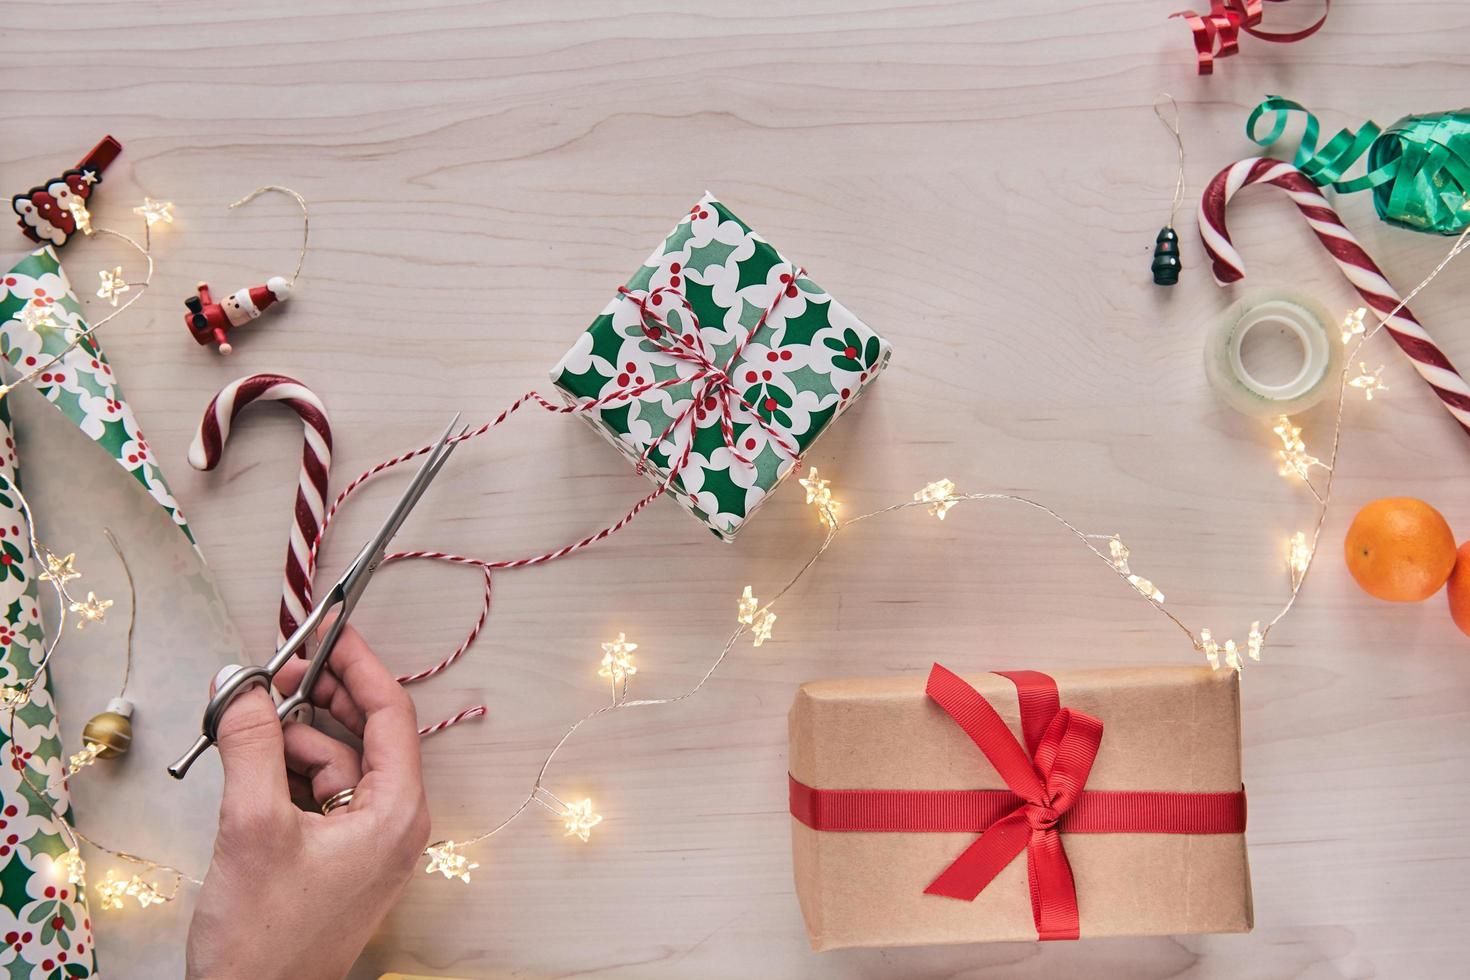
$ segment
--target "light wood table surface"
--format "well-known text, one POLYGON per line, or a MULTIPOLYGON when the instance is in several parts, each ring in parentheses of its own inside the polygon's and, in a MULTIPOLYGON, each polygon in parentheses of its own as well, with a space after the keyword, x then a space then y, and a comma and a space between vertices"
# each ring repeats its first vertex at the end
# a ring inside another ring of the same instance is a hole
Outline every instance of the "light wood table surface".
MULTIPOLYGON (((483 418, 535 385, 687 206, 707 187, 895 344, 894 366, 811 457, 854 514, 901 500, 935 478, 1038 497, 1090 532, 1119 532, 1186 622, 1238 637, 1285 598, 1285 538, 1312 520, 1311 498, 1275 475, 1269 429, 1216 404, 1202 372, 1202 338, 1234 293, 1213 285, 1189 211, 1212 173, 1252 150, 1241 132, 1247 110, 1268 92, 1304 101, 1332 128, 1459 106, 1470 87, 1470 10, 1448 2, 1339 3, 1319 36, 1289 47, 1242 38, 1240 55, 1197 79, 1187 32, 1166 2, 899 3, 345 3, 13 3, 4 14, 0 158, 7 188, 20 189, 70 164, 105 131, 126 145, 98 197, 97 218, 119 226, 144 193, 176 202, 178 221, 158 237, 156 285, 103 341, 207 554, 244 640, 258 658, 271 644, 300 428, 287 412, 252 410, 214 475, 190 471, 183 454, 206 401, 227 380, 263 369, 299 376, 330 405, 337 439, 336 483, 436 433, 454 410, 483 418), (226 213, 226 202, 268 182, 294 186, 312 202, 312 249, 291 302, 240 333, 227 360, 189 341, 180 303, 200 278, 223 290, 291 271, 300 227, 285 199, 226 213), (1149 106, 1165 90, 1182 103, 1190 204, 1179 222, 1186 268, 1177 289, 1155 288, 1146 268, 1174 179, 1174 146, 1149 106)), ((451 976, 746 977, 1430 977, 1459 971, 1470 888, 1463 812, 1470 803, 1470 641, 1451 624, 1443 597, 1400 608, 1368 600, 1345 575, 1339 542, 1356 507, 1375 496, 1420 495, 1470 536, 1470 447, 1386 337, 1370 353, 1392 390, 1370 405, 1350 399, 1335 509, 1302 601, 1245 679, 1245 750, 1257 924, 1254 935, 809 953, 791 885, 785 800, 785 712, 801 680, 922 671, 936 658, 959 670, 1194 661, 1187 639, 1050 522, 1003 504, 961 505, 941 525, 917 509, 853 530, 783 603, 772 643, 738 651, 696 699, 588 725, 560 756, 547 784, 563 796, 591 796, 606 819, 584 846, 536 810, 479 850, 471 886, 419 874, 353 976, 393 970, 451 976)), ((599 548, 552 566, 498 575, 491 625, 461 666, 413 690, 424 720, 484 700, 491 715, 424 743, 435 836, 463 838, 512 810, 565 725, 605 700, 597 644, 622 629, 640 643, 639 696, 684 691, 706 668, 729 630, 741 585, 768 593, 819 543, 820 527, 789 486, 727 547, 666 501, 599 548)), ((581 422, 531 413, 461 450, 401 534, 404 545, 507 558, 559 545, 620 515, 646 484, 581 422)), ((387 569, 355 620, 395 669, 418 667, 453 647, 476 615, 478 572, 422 565, 387 569)), ((1252 286, 1298 288, 1343 312, 1359 303, 1280 192, 1246 191, 1230 211, 1252 286)), ((1383 226, 1363 194, 1340 201, 1343 216, 1403 290, 1435 264, 1449 242, 1383 226)), ((1454 358, 1470 364, 1466 267, 1454 266, 1414 308, 1454 358)), ((326 555, 334 575, 397 492, 394 479, 349 507, 326 555)), ((82 283, 114 253, 91 241, 65 256, 82 283)), ((139 919, 163 947, 182 943, 184 918, 139 919)), ((120 845, 147 809, 98 817, 120 845)), ((174 648, 165 655, 204 686, 215 667, 174 648)), ((1281 26, 1316 16, 1306 0, 1266 14, 1281 26)), ((1310 446, 1331 423, 1322 409, 1302 418, 1310 446)), ((194 714, 197 704, 149 705, 146 710, 194 714)))

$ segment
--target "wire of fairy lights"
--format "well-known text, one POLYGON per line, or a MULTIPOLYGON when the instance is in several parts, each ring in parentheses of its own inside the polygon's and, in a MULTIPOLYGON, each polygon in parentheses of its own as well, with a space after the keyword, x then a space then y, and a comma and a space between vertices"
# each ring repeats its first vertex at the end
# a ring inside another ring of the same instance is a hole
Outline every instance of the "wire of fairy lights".
MULTIPOLYGON (((184 882, 202 883, 174 867, 106 845, 83 834, 54 803, 67 778, 97 759, 101 748, 94 741, 72 756, 58 778, 39 786, 23 753, 12 761, 30 794, 48 808, 69 849, 58 857, 54 867, 70 884, 85 888, 86 867, 79 847, 83 843, 152 874, 171 876, 172 882, 161 885, 139 873, 121 877, 112 869, 93 886, 100 908, 121 909, 125 897, 135 899, 141 908, 173 900, 184 882)), ((56 627, 30 677, 21 685, 0 687, 0 709, 8 711, 7 728, 12 745, 16 745, 16 716, 30 701, 36 685, 44 682, 46 671, 63 637, 69 614, 76 615, 76 628, 103 623, 113 602, 88 590, 85 599, 67 585, 82 576, 75 568, 75 554, 58 555, 39 541, 30 504, 15 481, 0 473, 0 491, 11 497, 21 512, 30 549, 43 567, 37 579, 50 584, 57 603, 56 627)), ((132 211, 143 219, 142 242, 123 232, 95 225, 83 199, 73 198, 70 207, 78 228, 86 237, 105 236, 124 242, 141 256, 146 268, 142 280, 128 280, 121 265, 99 271, 96 296, 114 308, 81 330, 72 330, 63 349, 11 382, 0 384, 0 401, 18 386, 33 382, 139 300, 152 282, 155 266, 151 251, 153 225, 173 222, 173 203, 147 198, 132 211)), ((131 569, 111 530, 103 530, 125 573, 130 598, 123 678, 118 697, 125 695, 131 674, 132 644, 136 613, 136 591, 131 569)), ((61 329, 53 310, 53 302, 35 301, 21 308, 18 317, 28 329, 61 329)))
MULTIPOLYGON (((100 235, 120 240, 138 253, 146 264, 145 276, 140 282, 125 279, 121 265, 98 271, 100 284, 95 295, 115 308, 81 331, 73 331, 63 349, 26 372, 16 381, 0 385, 0 401, 15 388, 33 381, 58 363, 102 327, 138 301, 151 283, 155 269, 151 251, 152 228, 156 223, 173 223, 173 203, 147 199, 132 211, 144 219, 143 243, 115 229, 93 226, 90 212, 81 198, 74 196, 69 205, 79 230, 88 238, 100 235), (132 292, 131 297, 119 303, 119 297, 132 292)), ((36 299, 22 308, 18 316, 29 329, 61 329, 52 312, 55 302, 36 299)))
POLYGON ((501 832, 535 803, 563 822, 566 834, 586 842, 601 819, 590 799, 568 804, 543 785, 557 755, 582 726, 616 710, 672 704, 692 697, 704 687, 747 631, 756 648, 769 639, 776 620, 774 605, 823 557, 843 531, 858 524, 920 506, 942 521, 952 507, 964 502, 1003 501, 1038 510, 1074 537, 1184 633, 1213 669, 1243 670, 1246 658, 1259 662, 1267 635, 1293 608, 1314 561, 1331 500, 1349 389, 1361 390, 1368 402, 1388 388, 1381 380, 1382 366, 1370 372, 1365 362, 1357 360, 1364 346, 1470 244, 1468 228, 1434 269, 1397 306, 1368 329, 1366 308, 1357 308, 1342 321, 1342 343, 1353 343, 1338 381, 1330 450, 1325 461, 1308 453, 1299 428, 1286 416, 1276 418, 1272 431, 1282 444, 1276 451, 1280 476, 1302 482, 1319 507, 1310 532, 1297 531, 1286 541, 1285 558, 1290 591, 1278 611, 1266 621, 1253 621, 1243 646, 1230 637, 1220 642, 1207 626, 1195 630, 1165 606, 1165 595, 1154 583, 1131 570, 1131 553, 1118 534, 1089 534, 1045 504, 1025 496, 995 492, 961 492, 949 478, 930 482, 907 500, 846 519, 839 516, 841 505, 834 497, 829 480, 820 477, 815 467, 800 481, 826 532, 818 548, 764 605, 746 585, 737 602, 736 627, 701 678, 688 690, 672 697, 628 700, 627 679, 638 672, 633 653, 639 647, 622 633, 605 644, 598 674, 612 681, 612 700, 573 722, 546 755, 527 796, 509 815, 487 830, 462 840, 440 840, 426 847, 427 871, 467 882, 477 865, 466 850, 501 832), (1320 488, 1312 479, 1314 469, 1325 471, 1320 488), (1348 377, 1356 360, 1360 374, 1348 377))
MULTIPOLYGON (((736 601, 736 626, 696 684, 679 694, 658 698, 628 698, 629 680, 640 672, 635 653, 639 647, 622 633, 603 645, 597 673, 609 681, 610 701, 570 724, 543 759, 528 794, 508 815, 485 831, 461 840, 442 839, 427 846, 425 872, 468 882, 479 865, 467 851, 501 832, 534 805, 562 822, 565 835, 586 842, 603 819, 590 798, 566 799, 547 788, 546 780, 559 753, 584 726, 614 711, 674 704, 699 694, 747 633, 757 648, 770 639, 777 617, 773 607, 819 562, 843 531, 860 524, 921 506, 941 520, 961 502, 1004 501, 1039 511, 1072 536, 1128 584, 1130 588, 1179 628, 1214 669, 1243 670, 1245 659, 1260 660, 1267 634, 1294 606, 1313 563, 1332 496, 1333 475, 1341 443, 1348 389, 1361 390, 1369 402, 1387 389, 1381 380, 1381 367, 1372 372, 1359 360, 1359 375, 1349 378, 1352 363, 1387 321, 1419 294, 1467 245, 1468 229, 1424 280, 1370 329, 1365 322, 1367 309, 1354 310, 1343 321, 1342 342, 1353 345, 1339 379, 1330 450, 1325 460, 1308 454, 1300 427, 1284 416, 1276 419, 1272 431, 1282 446, 1274 451, 1281 476, 1300 481, 1319 506, 1311 532, 1298 531, 1286 541, 1288 596, 1266 625, 1253 621, 1245 645, 1215 639, 1207 626, 1195 630, 1165 606, 1165 594, 1151 581, 1131 570, 1131 553, 1118 534, 1088 533, 1045 504, 1021 495, 996 492, 963 492, 948 478, 925 485, 908 499, 849 518, 840 517, 841 503, 834 497, 830 482, 813 468, 799 481, 826 531, 819 546, 764 604, 747 585, 736 601), (1320 485, 1312 480, 1318 469, 1324 472, 1320 485)), ((175 876, 173 892, 166 894, 135 874, 130 880, 110 875, 94 886, 103 908, 121 908, 124 896, 136 897, 142 907, 172 898, 183 881, 199 882, 178 869, 120 851, 102 848, 115 856, 175 876)), ((68 867, 81 869, 80 858, 68 852, 68 867)), ((66 830, 75 839, 91 843, 70 827, 66 830)))
MULTIPOLYGON (((197 885, 202 883, 175 867, 105 845, 85 835, 58 809, 55 800, 65 788, 67 779, 97 760, 99 743, 91 743, 71 757, 58 775, 39 786, 33 777, 32 764, 21 754, 15 754, 12 762, 33 798, 47 807, 69 848, 57 858, 56 869, 70 884, 86 887, 86 865, 80 850, 81 843, 144 869, 144 873, 120 877, 111 868, 103 880, 94 884, 99 908, 121 909, 124 898, 134 898, 142 909, 175 899, 185 880, 197 885), (172 881, 162 886, 144 875, 157 873, 172 877, 172 881)), ((23 517, 33 553, 47 555, 49 570, 38 577, 51 583, 57 599, 59 621, 64 615, 70 597, 65 588, 66 581, 80 576, 74 569, 74 554, 61 560, 38 544, 28 502, 5 474, 0 474, 4 492, 13 494, 23 517)), ((42 682, 62 632, 60 621, 52 641, 28 682, 22 687, 5 687, 4 707, 8 712, 8 734, 11 744, 16 746, 16 714, 29 702, 35 686, 42 682)), ((126 693, 131 674, 133 633, 136 617, 136 591, 133 576, 124 554, 110 529, 103 530, 123 569, 129 593, 129 613, 120 696, 126 693)), ((93 619, 83 619, 77 624, 102 621, 111 601, 102 600, 106 603, 93 619)))

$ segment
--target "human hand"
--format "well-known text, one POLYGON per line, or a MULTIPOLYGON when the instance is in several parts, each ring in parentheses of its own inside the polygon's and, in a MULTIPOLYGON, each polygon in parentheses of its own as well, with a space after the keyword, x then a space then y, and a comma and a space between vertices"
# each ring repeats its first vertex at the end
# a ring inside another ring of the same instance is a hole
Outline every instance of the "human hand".
MULTIPOLYGON (((306 724, 278 722, 271 698, 257 684, 233 700, 220 719, 218 747, 225 774, 219 824, 212 861, 202 887, 187 939, 188 980, 341 980, 406 885, 429 838, 430 822, 423 787, 414 704, 353 628, 345 626, 310 699, 363 741, 361 752, 306 724), (349 787, 356 787, 350 804, 329 814, 295 807, 291 790, 318 803, 349 787)), ((275 678, 283 692, 294 691, 307 664, 293 659, 275 678)))

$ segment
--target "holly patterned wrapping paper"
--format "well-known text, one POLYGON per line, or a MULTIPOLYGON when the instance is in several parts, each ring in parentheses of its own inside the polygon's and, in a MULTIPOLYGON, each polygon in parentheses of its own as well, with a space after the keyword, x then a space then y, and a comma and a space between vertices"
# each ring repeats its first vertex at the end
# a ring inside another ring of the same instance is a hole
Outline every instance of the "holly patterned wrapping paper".
MULTIPOLYGON (((192 534, 176 503, 105 357, 94 337, 88 337, 33 382, 36 389, 138 481, 192 542, 192 534)), ((48 244, 25 257, 0 279, 0 350, 15 369, 24 375, 64 351, 72 338, 88 329, 80 305, 54 248, 48 244), (30 326, 24 315, 28 305, 47 311, 45 322, 30 326)))
POLYGON ((664 352, 649 338, 638 298, 664 300, 657 314, 672 329, 691 332, 696 326, 713 365, 727 373, 733 386, 732 432, 735 446, 750 462, 741 462, 727 444, 715 398, 706 398, 684 424, 672 425, 691 405, 695 384, 685 383, 645 391, 580 415, 635 463, 647 451, 646 476, 661 484, 692 438, 690 458, 670 484, 670 492, 719 538, 729 541, 794 467, 795 459, 782 442, 803 455, 889 363, 889 344, 708 193, 673 229, 551 372, 552 382, 572 405, 696 373, 699 365, 664 352), (726 366, 744 338, 759 323, 739 357, 726 366))
MULTIPOLYGON (((29 700, 14 711, 0 709, 0 752, 7 764, 0 768, 0 935, 6 944, 0 948, 0 976, 14 980, 70 980, 92 976, 95 970, 92 932, 84 895, 56 860, 70 849, 54 814, 68 812, 69 807, 63 775, 64 757, 49 676, 31 688, 29 700), (50 793, 48 802, 25 779, 50 793)), ((37 589, 38 566, 26 540, 23 514, 7 483, 0 483, 0 650, 0 683, 9 688, 21 687, 35 675, 46 649, 37 589)), ((0 400, 0 476, 16 482, 18 467, 7 402, 0 400)))

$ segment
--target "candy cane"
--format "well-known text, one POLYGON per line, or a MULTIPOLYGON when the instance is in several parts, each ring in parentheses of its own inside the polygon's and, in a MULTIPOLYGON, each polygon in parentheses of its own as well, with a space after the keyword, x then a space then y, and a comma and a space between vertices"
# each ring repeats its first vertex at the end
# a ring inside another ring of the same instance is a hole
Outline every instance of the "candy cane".
POLYGON ((235 417, 255 400, 285 401, 303 421, 305 441, 285 568, 277 642, 278 649, 295 630, 311 608, 311 546, 318 539, 324 516, 332 447, 332 434, 324 405, 312 391, 295 379, 275 374, 257 374, 238 379, 223 388, 209 404, 187 455, 191 465, 200 470, 213 470, 219 463, 235 417))
POLYGON ((1406 306, 1396 310, 1402 301, 1385 276, 1346 227, 1314 183, 1291 164, 1268 157, 1243 159, 1219 172, 1207 186, 1200 203, 1199 226, 1204 248, 1212 259, 1215 281, 1224 286, 1244 278, 1244 263, 1230 239, 1225 220, 1226 205, 1238 190, 1251 184, 1266 183, 1281 187, 1301 212, 1308 224, 1366 304, 1385 318, 1384 327, 1409 358, 1414 367, 1466 433, 1470 435, 1470 386, 1406 306))

